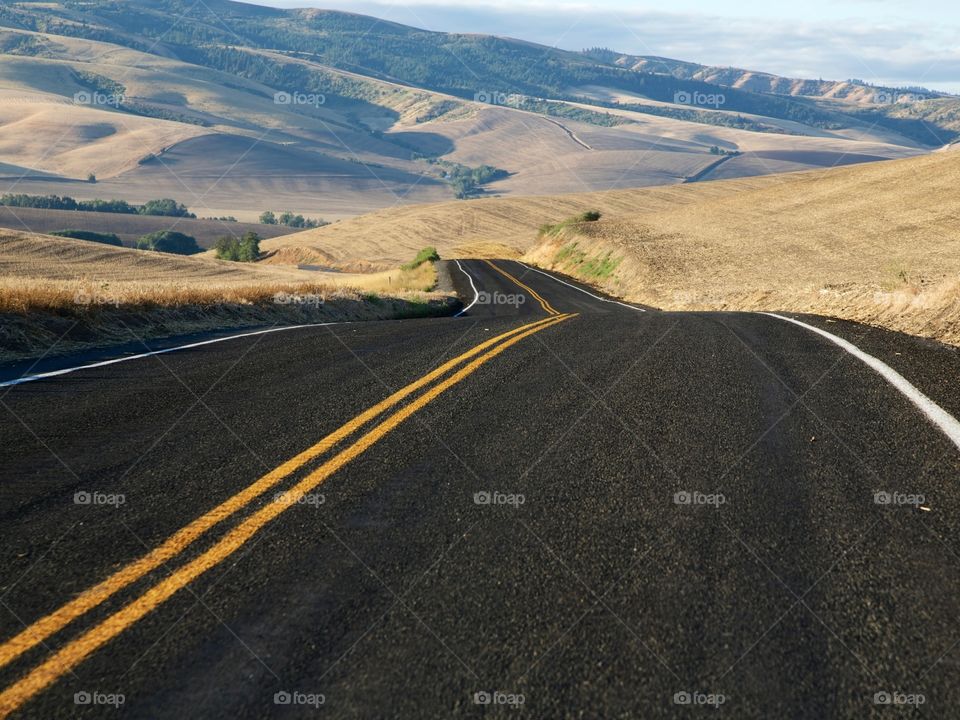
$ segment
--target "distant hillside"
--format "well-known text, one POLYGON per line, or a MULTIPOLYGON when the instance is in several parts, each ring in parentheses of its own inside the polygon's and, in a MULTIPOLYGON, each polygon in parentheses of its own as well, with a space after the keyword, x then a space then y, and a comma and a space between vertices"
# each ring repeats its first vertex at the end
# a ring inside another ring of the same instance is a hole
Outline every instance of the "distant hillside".
MULTIPOLYGON (((711 68, 657 58, 611 57, 569 52, 507 38, 426 31, 355 14, 321 10, 278 10, 224 0, 198 4, 185 0, 90 0, 82 3, 20 3, 0 9, 0 24, 98 40, 154 53, 160 51, 189 62, 241 74, 287 89, 307 91, 303 74, 250 55, 241 48, 268 49, 301 56, 340 69, 467 98, 480 93, 518 94, 576 100, 578 87, 589 86, 607 87, 664 102, 673 102, 677 92, 715 94, 719 86, 726 88, 724 109, 805 123, 816 127, 837 128, 864 119, 844 108, 819 106, 802 96, 845 97, 850 92, 833 92, 808 82, 795 83, 766 75, 711 68), (175 22, 187 14, 192 22, 175 22)), ((916 132, 915 125, 887 110, 871 113, 868 120, 904 133, 927 145, 943 145, 956 137, 960 127, 922 116, 940 130, 934 143, 928 133, 916 132)), ((19 47, 18 53, 41 52, 34 47, 19 47)))
POLYGON ((729 67, 717 67, 659 57, 627 55, 606 49, 584 50, 585 56, 606 64, 631 70, 643 74, 653 74, 749 92, 838 102, 820 102, 815 105, 826 113, 840 112, 856 120, 878 124, 906 135, 925 145, 938 146, 955 141, 960 133, 960 98, 924 88, 905 89, 870 85, 858 80, 839 81, 787 78, 768 73, 729 67))
POLYGON ((68 0, 0 4, 0 171, 9 184, 32 194, 67 194, 82 199, 110 197, 136 202, 163 195, 178 198, 200 216, 231 215, 248 222, 267 209, 335 220, 398 205, 522 195, 547 195, 682 183, 722 177, 741 177, 914 155, 938 145, 953 121, 952 98, 933 115, 925 104, 878 110, 841 99, 755 92, 657 72, 640 71, 604 60, 512 39, 426 31, 355 14, 317 10, 278 10, 224 0, 68 0))

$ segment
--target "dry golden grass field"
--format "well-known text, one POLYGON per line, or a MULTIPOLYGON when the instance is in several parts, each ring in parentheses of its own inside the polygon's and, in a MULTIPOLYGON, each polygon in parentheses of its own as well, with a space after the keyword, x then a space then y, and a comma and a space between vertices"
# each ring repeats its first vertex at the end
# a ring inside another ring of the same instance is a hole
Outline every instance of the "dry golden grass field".
POLYGON ((614 213, 596 223, 585 223, 545 238, 527 253, 526 260, 581 277, 621 297, 667 309, 775 310, 817 313, 861 321, 960 345, 960 163, 960 152, 941 152, 925 157, 839 169, 765 178, 762 183, 727 196, 701 197, 678 208, 651 208, 639 190, 634 213, 614 213))
POLYGON ((0 230, 0 361, 74 352, 94 346, 141 343, 146 339, 228 328, 412 317, 450 313, 453 297, 433 291, 438 275, 432 263, 425 263, 414 269, 397 269, 364 275, 305 271, 286 266, 224 262, 203 257, 185 257, 107 246, 91 242, 0 230))
POLYGON ((429 262, 413 270, 398 269, 365 275, 299 270, 291 266, 225 262, 202 256, 187 257, 112 247, 91 242, 9 231, 0 231, 0 311, 21 312, 77 307, 76 296, 89 299, 90 304, 133 306, 163 306, 206 305, 266 302, 278 293, 357 297, 365 293, 385 294, 402 298, 431 291, 436 283, 436 272, 429 262))

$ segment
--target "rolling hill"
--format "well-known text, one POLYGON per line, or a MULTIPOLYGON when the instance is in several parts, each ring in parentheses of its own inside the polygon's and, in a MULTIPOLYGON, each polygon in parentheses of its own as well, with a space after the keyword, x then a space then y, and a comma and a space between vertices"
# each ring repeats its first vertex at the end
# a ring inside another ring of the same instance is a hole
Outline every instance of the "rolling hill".
MULTIPOLYGON (((642 200, 647 191, 639 191, 635 210, 542 236, 526 256, 530 261, 578 276, 621 296, 671 310, 773 310, 815 313, 860 321, 960 344, 960 201, 955 190, 960 179, 960 154, 956 150, 898 161, 767 178, 727 196, 701 197, 680 207, 654 207, 642 200)), ((743 181, 710 183, 715 186, 736 185, 743 181)))
POLYGON ((674 186, 522 198, 498 198, 466 203, 445 203, 392 209, 264 242, 265 247, 323 251, 337 263, 364 260, 393 261, 426 244, 435 245, 443 257, 501 257, 522 254, 526 261, 578 277, 626 299, 669 310, 758 310, 808 312, 856 320, 960 344, 960 200, 955 192, 960 179, 960 151, 953 149, 914 158, 811 171, 674 186), (543 229, 589 210, 601 210, 603 219, 544 233, 543 229))
POLYGON ((621 58, 562 51, 508 38, 430 32, 350 13, 316 10, 279 10, 226 1, 93 0, 64 2, 21 2, 0 7, 0 189, 70 195, 80 198, 113 197, 136 202, 163 195, 175 197, 202 216, 232 215, 250 222, 265 208, 336 219, 400 205, 440 202, 455 197, 459 179, 486 165, 502 171, 466 189, 469 197, 551 195, 757 175, 920 154, 951 138, 955 98, 938 98, 907 108, 867 108, 849 98, 798 95, 797 86, 782 94, 781 83, 746 83, 691 69, 678 78, 667 65, 628 63, 621 58), (723 106, 703 107, 677 102, 677 93, 724 94, 723 106), (892 117, 897 113, 921 113, 922 119, 892 117), (92 172, 98 184, 77 183, 92 172))

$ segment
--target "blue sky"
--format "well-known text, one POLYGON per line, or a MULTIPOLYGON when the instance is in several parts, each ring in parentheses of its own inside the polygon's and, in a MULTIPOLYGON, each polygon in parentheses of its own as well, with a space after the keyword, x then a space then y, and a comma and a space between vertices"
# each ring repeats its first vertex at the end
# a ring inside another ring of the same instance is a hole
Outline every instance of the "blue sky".
POLYGON ((632 54, 658 55, 707 64, 740 67, 795 77, 835 79, 861 78, 870 82, 895 86, 918 85, 960 93, 960 3, 941 0, 809 0, 788 3, 781 0, 741 0, 737 2, 693 0, 648 3, 625 0, 555 0, 495 0, 440 3, 435 0, 362 0, 356 3, 334 0, 256 0, 256 4, 278 7, 321 7, 362 13, 433 30, 488 33, 515 37, 572 50, 601 45, 632 54))

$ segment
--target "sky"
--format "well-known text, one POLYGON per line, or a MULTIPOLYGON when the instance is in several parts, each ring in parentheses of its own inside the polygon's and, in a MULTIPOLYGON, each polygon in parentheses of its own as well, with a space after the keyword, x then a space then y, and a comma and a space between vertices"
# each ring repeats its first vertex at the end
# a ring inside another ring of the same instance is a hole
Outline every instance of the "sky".
POLYGON ((671 0, 667 2, 643 2, 639 0, 495 0, 443 3, 436 0, 244 0, 274 7, 317 7, 357 12, 431 30, 496 34, 523 39, 570 50, 604 47, 636 55, 656 55, 705 64, 759 70, 789 77, 840 80, 855 78, 886 86, 923 86, 938 90, 960 93, 960 2, 953 0, 805 0, 796 3, 782 0, 671 0))

